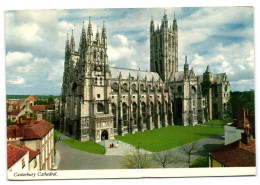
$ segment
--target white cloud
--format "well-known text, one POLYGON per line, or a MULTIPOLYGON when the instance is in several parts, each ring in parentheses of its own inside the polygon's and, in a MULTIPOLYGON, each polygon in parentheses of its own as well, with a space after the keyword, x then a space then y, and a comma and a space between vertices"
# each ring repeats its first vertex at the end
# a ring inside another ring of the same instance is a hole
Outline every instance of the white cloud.
POLYGON ((27 52, 28 53, 24 53, 16 51, 14 52, 8 52, 6 55, 6 66, 13 66, 17 65, 26 64, 30 63, 30 62, 32 58, 32 54, 27 52))
POLYGON ((137 69, 137 63, 135 61, 131 61, 131 68, 133 69, 137 69))
MULTIPOLYGON (((163 15, 163 9, 159 8, 154 9, 99 9, 77 10, 52 10, 8 11, 5 16, 6 51, 6 65, 7 77, 14 75, 21 77, 28 83, 32 78, 35 82, 31 84, 52 84, 54 88, 48 87, 51 85, 45 85, 45 90, 60 92, 58 86, 62 80, 65 43, 67 31, 71 35, 71 30, 74 29, 76 48, 78 47, 83 20, 87 31, 88 16, 92 16, 93 39, 97 30, 97 24, 101 29, 104 18, 106 22, 108 45, 108 59, 111 66, 115 66, 129 68, 140 68, 143 70, 149 70, 150 64, 150 45, 149 34, 150 14, 154 17, 155 25, 161 24, 161 19, 163 15)), ((253 38, 254 34, 252 26, 247 26, 252 22, 253 9, 246 7, 231 7, 227 8, 223 7, 219 8, 201 8, 195 11, 191 8, 167 8, 167 12, 169 23, 172 23, 174 11, 178 22, 179 33, 179 69, 183 71, 184 57, 186 54, 190 63, 190 67, 194 68, 195 74, 200 75, 205 71, 207 65, 210 65, 211 71, 215 73, 226 72, 234 88, 239 89, 239 84, 233 83, 242 80, 252 80, 254 77, 254 51, 253 38), (245 25, 244 28, 233 30, 226 27, 233 24, 245 25), (214 36, 219 37, 219 39, 209 40, 214 36), (237 38, 237 41, 232 41, 233 36, 237 38)), ((37 86, 33 85, 32 89, 37 86)))
POLYGON ((114 36, 114 37, 119 39, 123 45, 127 45, 128 44, 128 40, 127 37, 126 37, 123 35, 118 34, 114 36))
POLYGON ((7 80, 7 83, 10 84, 15 85, 19 85, 24 84, 25 81, 24 78, 20 77, 16 78, 18 79, 11 80, 7 80))

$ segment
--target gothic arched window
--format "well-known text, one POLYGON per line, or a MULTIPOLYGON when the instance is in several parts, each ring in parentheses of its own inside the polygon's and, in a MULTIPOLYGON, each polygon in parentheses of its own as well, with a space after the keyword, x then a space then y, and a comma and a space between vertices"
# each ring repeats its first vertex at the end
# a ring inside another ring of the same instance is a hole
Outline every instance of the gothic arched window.
POLYGON ((116 113, 117 109, 116 111, 116 106, 113 102, 112 107, 112 112, 113 116, 114 128, 116 128, 116 113))
POLYGON ((178 93, 182 93, 182 87, 180 86, 178 86, 178 93))
POLYGON ((103 58, 103 52, 101 50, 100 57, 101 61, 103 58))
POLYGON ((97 112, 104 112, 104 105, 102 103, 98 103, 97 106, 97 112))
POLYGON ((133 105, 133 111, 134 125, 138 124, 137 123, 137 106, 136 102, 133 102, 132 107, 133 105))
POLYGON ((94 50, 94 59, 96 59, 97 55, 96 50, 94 50))

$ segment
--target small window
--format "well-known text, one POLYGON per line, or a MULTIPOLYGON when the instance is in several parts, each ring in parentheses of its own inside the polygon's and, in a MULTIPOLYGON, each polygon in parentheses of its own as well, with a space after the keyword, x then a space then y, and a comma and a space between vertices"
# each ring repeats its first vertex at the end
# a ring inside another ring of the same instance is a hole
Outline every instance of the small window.
POLYGON ((22 161, 22 170, 25 166, 25 162, 23 158, 22 161))
POLYGON ((96 59, 96 49, 94 52, 94 59, 96 59))
POLYGON ((97 108, 97 112, 104 112, 104 105, 102 103, 98 103, 97 108))
POLYGON ((102 85, 102 78, 100 78, 100 85, 102 85))
POLYGON ((37 156, 34 160, 34 168, 36 168, 37 164, 37 156))
POLYGON ((178 93, 182 93, 182 87, 180 86, 178 86, 178 93))
POLYGON ((114 99, 114 96, 112 96, 112 99, 114 99))
POLYGON ((205 106, 205 100, 203 100, 203 106, 205 106))
POLYGON ((97 98, 100 98, 100 94, 97 94, 97 98))
POLYGON ((132 97, 135 98, 135 96, 132 97))

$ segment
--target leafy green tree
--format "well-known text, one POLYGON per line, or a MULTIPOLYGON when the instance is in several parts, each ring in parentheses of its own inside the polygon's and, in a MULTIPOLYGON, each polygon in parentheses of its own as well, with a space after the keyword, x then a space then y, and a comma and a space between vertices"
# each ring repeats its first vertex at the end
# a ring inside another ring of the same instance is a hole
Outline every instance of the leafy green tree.
POLYGON ((13 122, 9 119, 7 119, 7 126, 15 125, 15 122, 13 122))
POLYGON ((231 95, 230 102, 232 106, 232 116, 235 120, 237 116, 237 110, 240 108, 248 108, 248 110, 250 114, 254 114, 255 112, 255 105, 254 90, 249 90, 251 91, 238 92, 240 91, 231 92, 231 95))
POLYGON ((42 100, 38 100, 34 102, 34 105, 47 105, 48 103, 48 101, 42 100))
POLYGON ((191 168, 198 167, 209 167, 209 161, 208 157, 201 157, 197 158, 189 167, 191 168))
POLYGON ((53 97, 49 97, 48 100, 48 104, 54 104, 54 98, 53 97))

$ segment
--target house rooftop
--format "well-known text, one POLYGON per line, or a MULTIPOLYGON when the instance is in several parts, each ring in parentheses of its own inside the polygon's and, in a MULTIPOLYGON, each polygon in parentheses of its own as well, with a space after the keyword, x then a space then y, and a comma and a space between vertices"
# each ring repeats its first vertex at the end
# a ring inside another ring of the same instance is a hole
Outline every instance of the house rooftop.
POLYGON ((25 155, 28 151, 25 150, 13 145, 7 144, 7 169, 8 169, 12 166, 25 155))
POLYGON ((225 166, 232 167, 245 167, 254 166, 256 165, 255 146, 255 141, 256 140, 252 139, 250 141, 250 145, 247 145, 240 140, 224 146, 214 149, 209 151, 212 158, 225 165, 225 166))
MULTIPOLYGON (((22 129, 23 129, 23 136, 22 138, 23 140, 38 139, 42 138, 55 126, 49 122, 45 120, 38 121, 34 120, 23 120, 21 123, 24 125, 22 129)), ((17 136, 18 129, 17 125, 12 125, 14 126, 8 126, 7 129, 7 138, 16 138, 17 136)))

